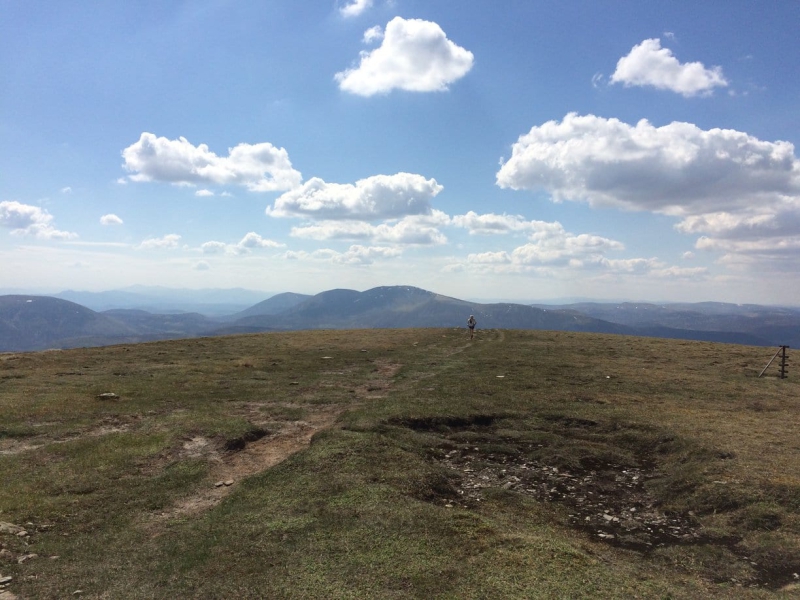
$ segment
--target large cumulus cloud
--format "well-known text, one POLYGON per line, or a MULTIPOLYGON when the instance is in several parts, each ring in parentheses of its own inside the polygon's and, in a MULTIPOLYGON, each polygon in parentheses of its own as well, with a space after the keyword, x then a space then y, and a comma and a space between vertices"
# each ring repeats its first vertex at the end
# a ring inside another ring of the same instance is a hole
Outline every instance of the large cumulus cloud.
POLYGON ((557 200, 582 200, 594 205, 606 205, 678 215, 699 214, 717 210, 740 209, 762 200, 773 201, 782 195, 800 193, 800 172, 793 145, 787 142, 766 142, 739 131, 728 129, 703 130, 691 123, 675 122, 658 128, 644 119, 633 125, 614 119, 570 113, 560 122, 550 121, 533 128, 513 145, 511 158, 503 164, 497 175, 497 184, 505 188, 548 191, 557 200))
MULTIPOLYGON (((417 19, 406 19, 397 16, 387 24, 383 33, 381 46, 369 52, 362 52, 359 65, 336 74, 335 79, 343 91, 363 96, 387 93, 394 89, 418 92, 445 91, 450 84, 463 77, 473 66, 474 58, 472 53, 450 41, 439 25, 433 22, 417 19)), ((372 27, 365 36, 365 40, 381 39, 380 33, 372 27)))
POLYGON ((312 178, 300 187, 285 193, 275 200, 274 206, 266 208, 268 214, 275 217, 298 216, 324 220, 348 219, 355 220, 373 220, 399 218, 409 215, 429 214, 431 210, 430 201, 444 188, 435 181, 416 174, 398 173, 393 175, 376 175, 358 181, 354 184, 328 183, 319 178, 312 178))
POLYGON ((195 146, 183 137, 173 140, 143 131, 138 141, 123 150, 124 168, 133 174, 128 177, 132 182, 155 181, 183 185, 205 185, 210 184, 243 186, 250 190, 263 192, 289 190, 302 182, 302 175, 292 167, 287 151, 266 142, 251 145, 243 143, 229 149, 227 157, 222 157, 209 150, 206 144, 195 146))
POLYGON ((676 226, 679 231, 704 236, 698 247, 730 250, 786 246, 789 239, 800 239, 800 165, 791 143, 782 141, 764 141, 746 133, 730 129, 703 130, 691 123, 675 122, 658 128, 644 119, 633 125, 618 120, 570 113, 560 122, 552 121, 534 127, 513 145, 511 158, 502 165, 497 175, 497 185, 505 188, 548 192, 555 201, 584 201, 595 207, 608 206, 634 210, 645 210, 682 218, 676 226), (734 240, 749 240, 749 244, 736 244, 734 240))

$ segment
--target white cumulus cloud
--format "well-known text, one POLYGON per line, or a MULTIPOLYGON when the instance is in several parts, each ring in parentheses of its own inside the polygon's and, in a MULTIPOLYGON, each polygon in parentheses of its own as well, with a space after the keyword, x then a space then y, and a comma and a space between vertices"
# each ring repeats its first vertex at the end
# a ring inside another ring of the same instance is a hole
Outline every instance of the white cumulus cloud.
POLYGON ((252 250, 262 248, 277 248, 284 247, 286 245, 263 237, 255 232, 248 232, 238 243, 232 244, 216 241, 211 241, 204 243, 199 247, 203 254, 219 254, 238 255, 250 253, 252 250))
POLYGON ((169 234, 159 238, 146 238, 139 246, 140 249, 173 249, 178 248, 181 236, 177 234, 169 234))
POLYGON ((330 249, 320 249, 310 253, 303 251, 287 251, 281 256, 287 260, 300 260, 324 262, 355 266, 369 265, 380 259, 391 259, 400 256, 402 252, 398 248, 379 246, 352 245, 346 252, 340 252, 330 249))
MULTIPOLYGON (((529 242, 516 248, 512 252, 500 251, 492 251, 468 255, 467 261, 472 264, 501 266, 508 265, 507 271, 522 271, 530 267, 553 266, 584 268, 591 266, 601 266, 609 269, 613 264, 619 266, 624 263, 611 261, 605 255, 613 251, 622 251, 624 247, 623 243, 607 238, 589 234, 575 234, 568 232, 559 222, 523 221, 519 218, 513 218, 508 221, 518 231, 524 231, 528 236, 529 242)), ((494 221, 498 215, 486 215, 491 219, 481 219, 482 215, 469 212, 466 225, 462 220, 461 226, 467 226, 494 221)), ((490 231, 495 233, 504 232, 494 226, 490 231)), ((459 217, 454 217, 453 221, 458 223, 459 217)), ((628 259, 638 261, 644 259, 628 259)))
MULTIPOLYGON (((335 79, 343 91, 363 96, 387 93, 395 89, 418 92, 446 91, 450 84, 463 77, 473 66, 474 58, 472 53, 450 41, 439 25, 433 22, 417 19, 406 19, 397 16, 387 24, 383 33, 381 46, 374 50, 362 52, 358 66, 335 74, 335 79)), ((364 38, 371 41, 380 38, 373 27, 364 38)))
POLYGON ((293 168, 286 150, 265 142, 253 145, 244 143, 228 149, 228 157, 221 157, 210 151, 207 145, 193 146, 184 136, 174 141, 151 133, 143 132, 138 141, 123 150, 124 168, 132 173, 128 178, 135 182, 154 181, 183 185, 241 185, 252 191, 282 191, 292 189, 302 182, 302 174, 293 168))
POLYGON ((371 265, 377 260, 383 260, 396 258, 402 254, 401 249, 384 246, 363 246, 357 244, 349 247, 345 252, 338 252, 329 248, 324 248, 310 252, 289 250, 283 253, 282 257, 287 260, 297 260, 321 262, 343 265, 360 266, 371 265))
POLYGON ((601 258, 606 251, 623 249, 623 244, 606 238, 584 234, 576 236, 565 233, 561 235, 550 237, 523 245, 514 249, 511 255, 512 263, 523 265, 557 264, 567 265, 577 260, 587 264, 595 262, 601 258))
POLYGON ((374 43, 378 40, 382 39, 384 34, 383 30, 380 26, 376 25, 366 30, 363 35, 363 42, 366 44, 370 44, 374 43))
POLYGON ((675 92, 687 97, 710 93, 716 87, 724 87, 728 85, 720 67, 706 68, 701 62, 680 63, 670 50, 662 47, 659 38, 645 40, 633 47, 629 54, 619 59, 614 73, 611 78, 611 83, 621 83, 627 86, 650 86, 675 92))
POLYGON ((220 254, 225 252, 228 246, 226 243, 217 241, 209 241, 201 245, 201 251, 205 254, 220 254))
POLYGON ((372 264, 375 260, 380 259, 394 258, 400 255, 401 251, 397 248, 374 246, 369 246, 353 245, 345 253, 336 253, 331 255, 331 261, 338 264, 361 265, 365 265, 372 264))
POLYGON ((438 228, 449 223, 449 217, 443 212, 434 210, 430 215, 418 215, 406 217, 396 222, 375 225, 362 221, 322 221, 315 224, 291 228, 291 236, 319 240, 355 240, 404 245, 439 245, 447 243, 446 237, 438 228))
POLYGON ((31 236, 41 239, 65 240, 79 237, 74 233, 58 230, 52 225, 54 217, 45 209, 36 206, 24 204, 17 201, 2 201, 0 205, 0 226, 10 229, 12 235, 31 236))
POLYGON ((258 248, 276 248, 286 246, 284 244, 264 238, 255 232, 248 232, 237 245, 237 248, 243 251, 258 248))
POLYGON ((533 128, 513 145, 512 156, 497 172, 497 184, 504 188, 548 191, 557 200, 587 201, 591 204, 652 211, 680 216, 721 210, 740 209, 765 200, 776 201, 784 194, 800 194, 800 166, 794 155, 794 146, 787 142, 765 142, 740 131, 720 129, 703 130, 690 123, 675 122, 658 128, 643 119, 633 126, 617 120, 569 113, 561 122, 551 121, 533 128))
POLYGON ((100 221, 101 224, 106 226, 111 225, 122 225, 123 221, 120 217, 114 214, 108 214, 101 216, 100 221))
POLYGON ((492 213, 480 214, 470 211, 465 214, 452 217, 452 225, 467 229, 470 235, 482 235, 516 233, 523 233, 533 236, 541 236, 549 233, 558 234, 563 233, 563 228, 559 222, 548 222, 533 220, 528 220, 518 215, 499 215, 492 213))
POLYGON ((374 0, 352 0, 340 7, 339 11, 342 16, 347 17, 355 17, 360 15, 372 6, 374 0))
POLYGON ((444 188, 433 179, 426 179, 420 175, 405 173, 398 173, 394 175, 378 175, 357 181, 355 185, 328 183, 318 178, 312 178, 300 187, 285 193, 275 200, 274 207, 267 207, 267 214, 276 217, 299 216, 323 220, 349 219, 354 220, 380 220, 418 214, 427 214, 431 212, 430 200, 444 188))
POLYGON ((658 278, 667 279, 681 279, 692 280, 703 279, 708 276, 708 270, 704 267, 690 267, 692 268, 672 266, 653 270, 651 274, 658 278))
POLYGON ((557 201, 585 201, 594 206, 610 206, 633 210, 644 210, 680 217, 675 229, 683 233, 702 236, 696 248, 762 256, 765 261, 771 256, 770 249, 778 253, 794 251, 800 239, 800 163, 791 143, 783 141, 769 142, 736 130, 717 129, 703 130, 690 123, 676 122, 658 128, 643 119, 635 125, 591 115, 581 116, 572 113, 559 122, 553 121, 534 127, 514 144, 511 158, 497 172, 497 184, 505 188, 546 191, 557 201))

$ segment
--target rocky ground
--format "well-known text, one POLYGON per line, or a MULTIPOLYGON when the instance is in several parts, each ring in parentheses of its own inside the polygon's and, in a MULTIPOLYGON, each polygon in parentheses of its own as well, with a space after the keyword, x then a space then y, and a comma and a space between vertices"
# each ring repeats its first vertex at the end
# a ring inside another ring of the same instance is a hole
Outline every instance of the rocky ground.
MULTIPOLYGON (((651 467, 632 468, 610 463, 594 465, 594 469, 574 469, 569 471, 527 459, 524 454, 486 453, 479 445, 460 444, 454 449, 431 449, 433 458, 457 474, 453 479, 456 495, 446 494, 434 500, 447 506, 473 509, 485 500, 486 491, 500 489, 532 497, 539 501, 560 503, 567 508, 570 523, 596 540, 645 554, 651 553, 656 549, 679 545, 704 545, 725 546, 752 574, 745 580, 730 579, 733 584, 778 589, 800 581, 799 573, 776 573, 770 565, 753 562, 737 544, 741 540, 707 535, 693 514, 668 514, 659 509, 658 503, 646 489, 645 483, 659 474, 651 467)), ((716 582, 726 581, 725 577, 715 577, 716 582)))

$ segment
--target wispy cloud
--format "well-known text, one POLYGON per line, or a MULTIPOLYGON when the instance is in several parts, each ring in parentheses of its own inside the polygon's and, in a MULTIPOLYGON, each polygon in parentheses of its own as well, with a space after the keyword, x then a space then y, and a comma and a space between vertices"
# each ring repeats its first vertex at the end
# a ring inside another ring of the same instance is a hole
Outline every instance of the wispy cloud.
POLYGON ((265 238, 254 232, 248 232, 238 243, 230 244, 218 241, 211 241, 203 243, 200 248, 204 254, 222 254, 237 255, 246 254, 255 249, 266 248, 280 248, 285 247, 285 244, 265 238))
POLYGON ((360 15, 371 7, 373 3, 373 0, 351 0, 339 8, 339 11, 341 15, 347 18, 355 17, 360 15))
POLYGON ((146 239, 139 245, 139 249, 149 250, 154 249, 175 249, 179 247, 179 243, 181 239, 181 236, 177 234, 169 234, 159 238, 150 238, 146 239))
POLYGON ((313 252, 299 251, 287 251, 281 256, 287 260, 326 262, 343 265, 358 266, 364 266, 372 264, 377 260, 390 259, 400 256, 402 252, 398 248, 377 246, 352 245, 346 252, 340 252, 330 249, 320 249, 313 252))

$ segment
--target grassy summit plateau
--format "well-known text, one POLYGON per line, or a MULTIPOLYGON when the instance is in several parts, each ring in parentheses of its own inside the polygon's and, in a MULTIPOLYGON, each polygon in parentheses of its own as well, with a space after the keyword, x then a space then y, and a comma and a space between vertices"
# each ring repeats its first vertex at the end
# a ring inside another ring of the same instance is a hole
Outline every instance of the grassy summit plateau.
POLYGON ((464 329, 407 329, 395 330, 317 331, 233 336, 36 353, 0 354, 0 583, 0 598, 765 598, 800 592, 800 373, 778 380, 775 366, 758 378, 773 352, 765 348, 624 336, 542 331, 479 330, 471 343, 464 329))

